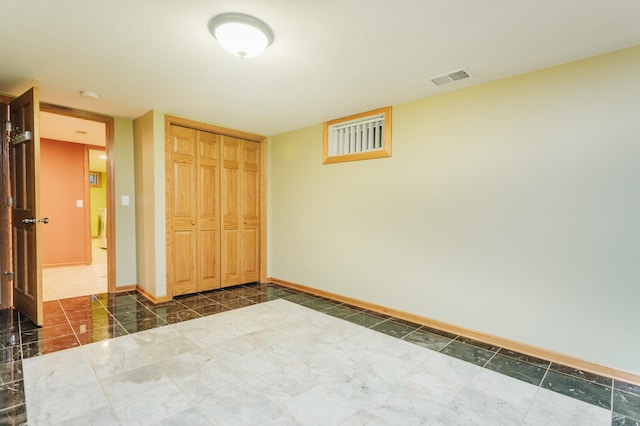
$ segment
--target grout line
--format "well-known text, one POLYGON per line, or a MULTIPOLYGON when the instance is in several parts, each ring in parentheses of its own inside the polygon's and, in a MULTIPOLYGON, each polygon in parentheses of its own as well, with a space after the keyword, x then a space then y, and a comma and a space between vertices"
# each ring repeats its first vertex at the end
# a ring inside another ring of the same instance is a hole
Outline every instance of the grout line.
POLYGON ((489 359, 488 361, 481 367, 486 369, 487 366, 493 359, 497 354, 497 351, 495 351, 489 359))
POLYGON ((611 418, 613 422, 613 416, 615 412, 614 409, 614 389, 615 381, 612 380, 611 393, 610 398, 611 414, 611 418))

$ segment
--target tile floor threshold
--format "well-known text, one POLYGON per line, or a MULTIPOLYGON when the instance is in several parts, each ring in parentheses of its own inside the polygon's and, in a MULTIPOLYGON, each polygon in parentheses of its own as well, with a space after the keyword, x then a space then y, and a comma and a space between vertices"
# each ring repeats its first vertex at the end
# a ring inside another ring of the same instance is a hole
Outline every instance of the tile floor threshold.
POLYGON ((223 312, 277 299, 283 299, 332 316, 507 376, 593 405, 611 411, 612 425, 640 425, 640 386, 585 372, 460 336, 274 284, 248 284, 240 286, 176 297, 170 302, 154 305, 136 292, 87 296, 44 302, 45 322, 42 328, 35 327, 27 318, 12 310, 0 310, 0 424, 26 424, 27 417, 22 365, 22 360, 41 355, 223 312))

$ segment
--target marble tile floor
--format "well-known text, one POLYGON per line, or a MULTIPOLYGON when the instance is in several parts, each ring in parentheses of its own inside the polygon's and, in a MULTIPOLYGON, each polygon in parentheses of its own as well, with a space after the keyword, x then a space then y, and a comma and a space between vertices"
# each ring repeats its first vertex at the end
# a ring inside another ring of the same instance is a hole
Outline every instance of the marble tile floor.
POLYGON ((640 387, 572 369, 454 335, 271 284, 254 284, 182 297, 161 305, 152 305, 136 293, 88 296, 45 303, 45 325, 39 329, 12 310, 0 311, 0 424, 24 424, 29 413, 29 424, 434 424, 561 424, 640 425, 640 387))

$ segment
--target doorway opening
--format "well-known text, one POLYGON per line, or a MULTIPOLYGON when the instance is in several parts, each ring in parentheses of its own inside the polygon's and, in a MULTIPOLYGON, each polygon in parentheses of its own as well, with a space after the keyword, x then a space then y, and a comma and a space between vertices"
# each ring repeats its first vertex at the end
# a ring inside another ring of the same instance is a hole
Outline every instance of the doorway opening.
POLYGON ((41 208, 49 217, 49 222, 42 232, 42 279, 43 301, 54 300, 109 292, 114 280, 110 264, 113 260, 113 248, 110 223, 114 219, 109 213, 112 209, 112 179, 109 154, 112 150, 113 120, 98 115, 42 105, 40 117, 41 167, 41 208))

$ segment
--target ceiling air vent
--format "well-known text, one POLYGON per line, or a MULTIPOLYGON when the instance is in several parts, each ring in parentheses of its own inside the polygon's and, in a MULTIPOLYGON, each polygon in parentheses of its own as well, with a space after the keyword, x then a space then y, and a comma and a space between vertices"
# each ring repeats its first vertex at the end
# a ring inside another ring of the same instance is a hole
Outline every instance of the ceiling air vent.
POLYGON ((433 83, 439 86, 442 85, 447 84, 452 82, 469 78, 470 76, 466 70, 463 69, 455 71, 449 73, 434 77, 430 79, 433 83))

